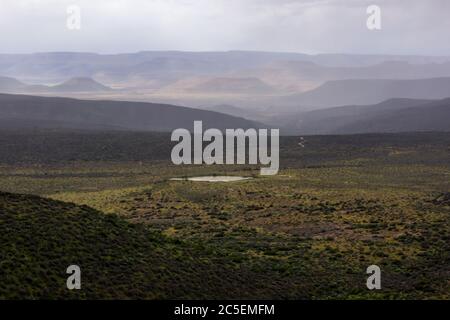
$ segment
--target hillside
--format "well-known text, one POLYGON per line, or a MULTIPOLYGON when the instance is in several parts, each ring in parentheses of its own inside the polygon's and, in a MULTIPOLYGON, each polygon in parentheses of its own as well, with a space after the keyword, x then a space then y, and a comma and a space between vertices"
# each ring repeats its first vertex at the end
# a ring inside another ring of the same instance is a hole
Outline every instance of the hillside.
POLYGON ((249 271, 232 272, 230 261, 210 253, 200 245, 193 246, 169 239, 156 232, 151 232, 141 225, 132 224, 114 215, 107 215, 88 207, 46 199, 41 197, 0 192, 0 256, 2 263, 0 274, 2 281, 0 288, 0 299, 76 299, 80 298, 97 299, 117 299, 136 298, 159 299, 241 297, 248 298, 257 288, 259 280, 255 278, 251 280, 244 278, 250 275, 249 271), (66 287, 66 268, 73 264, 79 265, 82 273, 82 290, 69 291, 66 287))
POLYGON ((206 106, 198 107, 199 109, 213 111, 222 113, 238 117, 242 117, 248 119, 259 121, 264 118, 264 113, 259 112, 254 110, 251 110, 243 108, 239 108, 235 106, 226 104, 220 104, 222 105, 206 106))
POLYGON ((259 177, 251 166, 176 166, 170 164, 168 135, 143 132, 53 132, 38 131, 0 132, 0 187, 4 191, 23 194, 0 193, 0 278, 0 298, 81 298, 104 299, 123 298, 272 299, 449 299, 447 275, 449 271, 449 149, 450 133, 383 134, 304 137, 305 147, 299 146, 300 137, 281 137, 282 170, 278 176, 259 177), (173 177, 223 174, 254 177, 247 181, 215 184, 187 181, 171 181, 173 177), (373 263, 383 267, 383 290, 377 292, 366 289, 366 268, 373 263), (78 264, 82 269, 82 291, 69 292, 65 287, 66 269, 69 264, 78 264))
POLYGON ((18 91, 26 87, 26 84, 23 83, 14 78, 8 77, 0 77, 0 92, 13 92, 18 91))
POLYGON ((55 92, 75 92, 108 91, 113 89, 107 87, 96 81, 91 78, 84 77, 78 77, 76 78, 72 78, 58 85, 53 86, 49 88, 50 91, 55 92))
POLYGON ((286 116, 284 124, 288 127, 290 131, 305 134, 352 134, 356 133, 401 132, 432 131, 450 131, 450 99, 439 100, 437 101, 408 99, 391 99, 378 104, 366 106, 347 106, 324 109, 286 116))
POLYGON ((399 110, 392 110, 392 111, 358 123, 352 124, 347 127, 340 128, 336 133, 342 133, 385 132, 440 131, 450 131, 450 99, 445 99, 445 100, 423 104, 419 106, 415 106, 399 110))
POLYGON ((340 80, 327 82, 316 89, 300 94, 294 95, 284 98, 283 102, 300 106, 328 107, 352 105, 366 105, 378 103, 393 98, 426 99, 443 99, 450 96, 450 78, 429 78, 431 79, 407 80, 368 79, 364 80, 340 80))
POLYGON ((190 92, 213 93, 225 94, 234 93, 254 94, 269 93, 274 89, 259 79, 257 78, 228 78, 222 77, 218 78, 209 79, 203 82, 192 87, 185 89, 190 92))
POLYGON ((194 120, 202 120, 205 127, 222 129, 231 128, 257 128, 263 125, 243 119, 215 112, 193 109, 170 105, 137 102, 82 100, 63 98, 0 94, 0 122, 18 123, 18 127, 45 128, 100 129, 120 129, 150 131, 171 131, 177 128, 193 128, 194 120))
POLYGON ((72 78, 60 84, 50 86, 48 85, 32 85, 26 84, 14 78, 6 77, 0 77, 0 93, 51 93, 62 92, 66 93, 95 92, 104 92, 111 91, 112 89, 98 82, 91 78, 84 78, 82 77, 72 78))

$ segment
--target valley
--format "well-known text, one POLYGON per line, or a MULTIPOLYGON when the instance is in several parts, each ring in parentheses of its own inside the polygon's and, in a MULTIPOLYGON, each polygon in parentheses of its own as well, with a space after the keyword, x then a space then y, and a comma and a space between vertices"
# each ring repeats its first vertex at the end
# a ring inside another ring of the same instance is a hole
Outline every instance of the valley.
POLYGON ((344 136, 305 136, 305 148, 298 145, 299 137, 280 137, 280 173, 275 176, 259 176, 259 168, 248 165, 224 166, 175 166, 170 164, 170 135, 138 132, 84 132, 39 130, 32 132, 2 131, 0 138, 0 188, 4 193, 0 195, 2 248, 3 259, 9 257, 11 250, 23 241, 27 243, 28 260, 21 260, 20 274, 16 272, 18 260, 7 262, 2 270, 5 285, 0 292, 2 299, 19 293, 30 298, 214 298, 363 299, 449 298, 449 283, 441 280, 449 275, 449 216, 450 135, 446 133, 377 134, 344 136), (64 291, 66 259, 79 262, 86 275, 83 284, 87 288, 79 293, 64 291), (367 265, 379 264, 383 275, 383 291, 369 291, 365 286, 367 265), (250 177, 254 179, 232 182, 171 181, 172 177, 224 176, 250 177))
POLYGON ((127 318, 136 312, 152 319, 253 318, 289 319, 307 313, 383 317, 387 312, 378 300, 401 300, 398 317, 427 310, 425 300, 450 300, 450 44, 448 40, 450 0, 379 1, 307 0, 231 0, 109 1, 2 0, 0 6, 1 47, 0 52, 0 299, 13 314, 42 308, 47 315, 84 317, 83 306, 99 303, 99 317, 105 317, 105 310, 127 318), (341 300, 362 300, 369 305, 358 312, 353 304, 341 300), (21 309, 16 300, 40 300, 27 305, 21 309))

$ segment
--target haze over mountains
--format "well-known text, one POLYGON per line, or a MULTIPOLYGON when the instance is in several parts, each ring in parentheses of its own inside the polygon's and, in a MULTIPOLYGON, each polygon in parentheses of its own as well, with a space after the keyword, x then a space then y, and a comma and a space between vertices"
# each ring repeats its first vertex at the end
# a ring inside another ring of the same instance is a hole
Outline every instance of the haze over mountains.
POLYGON ((0 77, 0 92, 5 93, 62 93, 103 92, 111 91, 112 89, 90 78, 79 77, 77 78, 72 78, 60 84, 54 85, 34 85, 26 84, 14 78, 8 77, 0 77))
POLYGON ((426 131, 450 131, 450 98, 434 101, 426 100, 404 99, 391 99, 375 105, 353 106, 344 106, 305 112, 278 119, 278 121, 283 123, 282 125, 290 134, 342 134, 375 133, 413 132, 426 131))
POLYGON ((318 88, 304 93, 290 96, 285 98, 285 104, 289 104, 297 106, 312 106, 318 108, 356 104, 375 104, 389 99, 396 98, 425 99, 442 99, 450 96, 450 78, 443 78, 422 79, 408 80, 374 79, 340 80, 327 82, 318 88))
POLYGON ((27 97, 22 100, 1 95, 0 107, 4 109, 6 100, 9 104, 2 115, 2 120, 17 117, 14 123, 43 126, 58 126, 166 131, 176 127, 190 127, 189 121, 206 119, 219 128, 226 124, 230 127, 248 126, 256 122, 281 128, 283 133, 326 133, 389 132, 435 130, 447 130, 448 125, 446 121, 448 100, 450 96, 450 57, 327 54, 323 55, 310 55, 295 53, 249 52, 243 51, 217 52, 192 52, 160 51, 105 55, 90 53, 45 53, 14 55, 0 54, 0 92, 97 100, 102 102, 70 100, 47 100, 53 109, 46 109, 42 99, 27 97), (137 112, 132 102, 104 102, 113 100, 151 102, 137 112), (168 104, 201 109, 197 110, 172 106, 168 104), (115 107, 103 110, 103 103, 115 107), (158 116, 165 120, 159 123, 153 120, 158 116), (17 114, 10 108, 13 99, 17 114), (63 104, 60 111, 56 107, 58 103, 63 104), (124 113, 124 120, 120 115, 120 107, 124 113), (60 118, 52 115, 61 111, 60 118), (38 106, 35 111, 30 107, 34 104, 38 106))
MULTIPOLYGON (((380 64, 391 69, 391 73, 398 76, 400 69, 408 70, 408 65, 414 70, 418 69, 422 72, 428 69, 430 73, 423 76, 430 77, 432 72, 439 72, 438 67, 447 66, 450 61, 450 57, 405 56, 391 55, 369 55, 333 54, 311 55, 296 53, 281 53, 244 51, 210 52, 152 51, 144 52, 106 55, 91 53, 59 52, 55 53, 19 54, 0 54, 0 74, 27 79, 49 79, 61 81, 70 77, 91 77, 95 78, 103 74, 121 79, 138 75, 146 76, 150 78, 154 75, 164 75, 162 76, 189 74, 221 74, 238 70, 254 70, 254 68, 272 67, 277 64, 279 67, 286 66, 291 70, 294 65, 317 68, 321 67, 325 70, 333 70, 336 74, 345 72, 349 68, 354 67, 353 72, 366 72, 364 68, 368 68, 371 74, 380 64), (397 69, 392 69, 396 65, 397 69)), ((414 72, 409 71, 410 77, 414 76, 414 72)))
MULTIPOLYGON (((259 90, 259 95, 281 95, 299 93, 315 88, 328 81, 350 79, 411 79, 445 77, 450 77, 450 57, 391 56, 369 55, 310 55, 294 53, 249 52, 245 51, 215 52, 189 52, 163 51, 161 52, 144 52, 125 54, 104 55, 89 53, 46 53, 11 55, 0 55, 0 75, 14 78, 30 84, 54 84, 64 82, 71 78, 85 77, 93 79, 109 87, 136 90, 141 94, 168 97, 173 93, 186 92, 197 86, 196 95, 208 94, 211 86, 226 79, 230 82, 245 82, 250 80, 268 86, 271 90, 259 90), (213 82, 202 90, 201 82, 213 82)), ((223 93, 245 96, 245 91, 240 86, 230 87, 223 93)), ((254 95, 256 91, 250 90, 247 95, 254 95)), ((184 101, 190 101, 187 96, 184 101)), ((216 102, 222 97, 218 96, 216 102)), ((217 103, 228 103, 224 101, 217 103)))

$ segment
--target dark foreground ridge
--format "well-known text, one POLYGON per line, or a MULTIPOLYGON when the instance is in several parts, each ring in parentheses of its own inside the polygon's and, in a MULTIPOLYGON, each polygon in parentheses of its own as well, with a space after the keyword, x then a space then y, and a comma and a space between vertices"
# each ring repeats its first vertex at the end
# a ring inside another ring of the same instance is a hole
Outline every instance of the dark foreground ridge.
MULTIPOLYGON (((5 193, 0 192, 0 235, 2 267, 0 271, 2 282, 0 289, 0 299, 114 299, 143 298, 147 299, 214 298, 251 297, 252 293, 258 292, 257 285, 251 277, 246 279, 249 273, 240 269, 230 270, 230 264, 205 250, 168 239, 158 233, 149 231, 143 226, 129 223, 114 215, 106 215, 91 208, 42 198, 35 196, 5 193), (79 265, 82 273, 82 290, 71 290, 66 289, 67 267, 73 264, 79 265)), ((269 297, 270 288, 262 295, 269 297)))
POLYGON ((180 128, 192 129, 194 120, 202 120, 205 127, 222 129, 231 128, 259 128, 264 126, 252 121, 211 111, 207 111, 172 105, 151 103, 122 101, 94 100, 81 100, 69 98, 51 97, 45 97, 22 95, 0 94, 0 126, 5 129, 16 129, 31 128, 93 130, 123 130, 169 132, 175 129, 180 128))

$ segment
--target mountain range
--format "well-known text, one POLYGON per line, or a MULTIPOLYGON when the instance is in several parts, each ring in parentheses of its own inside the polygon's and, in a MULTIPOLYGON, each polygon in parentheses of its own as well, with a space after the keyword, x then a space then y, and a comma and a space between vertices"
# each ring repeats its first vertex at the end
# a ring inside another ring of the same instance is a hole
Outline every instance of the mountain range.
POLYGON ((69 93, 92 92, 107 92, 113 90, 90 78, 79 77, 77 78, 72 78, 62 83, 55 85, 42 85, 44 84, 34 85, 26 84, 14 78, 8 77, 0 77, 0 92, 3 93, 69 93))
POLYGON ((217 128, 222 130, 228 128, 259 128, 264 126, 260 123, 216 112, 188 108, 171 105, 135 102, 96 100, 83 100, 67 98, 4 94, 0 94, 0 124, 2 128, 62 128, 100 130, 127 130, 146 131, 169 132, 178 128, 192 129, 194 120, 202 120, 205 128, 217 128))
POLYGON ((238 100, 243 105, 250 105, 255 95, 263 97, 256 104, 264 103, 267 95, 280 95, 297 94, 314 89, 328 81, 355 79, 410 79, 450 77, 450 57, 330 54, 326 55, 310 55, 298 53, 257 52, 247 51, 208 52, 148 51, 139 53, 107 54, 66 52, 25 54, 0 54, 0 75, 15 78, 30 84, 59 83, 71 78, 92 78, 109 87, 138 91, 150 101, 154 100, 157 95, 167 98, 173 98, 173 92, 186 94, 176 97, 180 103, 192 106, 201 99, 193 99, 190 94, 210 96, 212 87, 215 94, 214 104, 233 103, 221 98, 223 82, 225 85, 225 92, 241 95, 243 99, 238 100))
MULTIPOLYGON (((373 105, 357 105, 337 107, 283 115, 266 119, 267 126, 259 122, 217 112, 169 105, 123 101, 83 100, 66 98, 0 94, 0 124, 3 129, 34 128, 96 130, 121 130, 169 132, 177 128, 192 129, 194 120, 202 120, 205 128, 216 128, 223 130, 230 128, 254 128, 275 127, 280 128, 282 134, 301 134, 305 135, 318 134, 352 134, 359 133, 437 131, 450 131, 450 98, 440 100, 392 99, 373 105)), ((229 110, 232 106, 218 106, 218 111, 229 110)), ((235 113, 240 112, 240 108, 234 108, 235 113)))
POLYGON ((450 57, 403 56, 387 55, 348 55, 344 54, 314 55, 286 53, 233 51, 227 52, 192 52, 162 51, 107 55, 88 53, 49 53, 0 55, 0 106, 0 123, 7 127, 59 127, 80 129, 170 131, 180 127, 191 128, 193 120, 204 120, 210 127, 225 128, 272 126, 281 128, 281 134, 320 134, 417 131, 448 131, 448 99, 450 95, 450 57))
POLYGON ((428 100, 406 99, 391 99, 375 105, 349 106, 337 107, 292 114, 282 119, 278 119, 287 132, 294 134, 349 134, 372 133, 418 132, 421 131, 450 131, 450 98, 432 101, 428 100))
POLYGON ((327 82, 316 89, 299 94, 288 96, 282 99, 285 101, 282 105, 289 105, 320 108, 336 106, 352 105, 357 104, 366 105, 378 103, 389 99, 396 98, 425 99, 442 99, 450 96, 450 77, 445 78, 418 79, 410 80, 372 79, 362 79, 340 80, 327 82))

